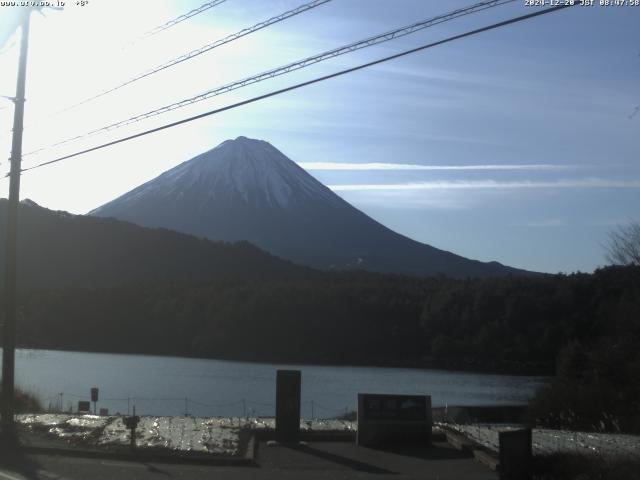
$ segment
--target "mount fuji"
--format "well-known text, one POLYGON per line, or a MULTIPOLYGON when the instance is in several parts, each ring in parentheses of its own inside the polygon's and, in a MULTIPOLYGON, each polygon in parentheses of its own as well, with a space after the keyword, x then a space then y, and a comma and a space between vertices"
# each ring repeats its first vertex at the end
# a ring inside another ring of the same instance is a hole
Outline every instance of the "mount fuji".
POLYGON ((246 240, 276 255, 294 262, 322 269, 359 269, 422 276, 444 274, 453 277, 487 277, 511 274, 519 275, 532 273, 504 266, 496 262, 482 262, 468 259, 410 239, 385 227, 345 201, 266 141, 240 137, 230 140, 175 167, 116 199, 90 212, 92 216, 113 217, 148 227, 162 227, 214 240, 231 241, 246 240))

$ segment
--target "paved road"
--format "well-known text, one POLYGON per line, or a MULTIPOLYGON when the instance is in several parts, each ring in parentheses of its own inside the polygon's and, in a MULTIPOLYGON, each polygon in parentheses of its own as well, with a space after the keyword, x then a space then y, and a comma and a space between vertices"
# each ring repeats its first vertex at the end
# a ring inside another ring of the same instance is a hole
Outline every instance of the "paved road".
POLYGON ((464 454, 443 443, 436 444, 430 448, 416 448, 393 452, 356 447, 353 443, 341 442, 318 442, 296 447, 258 445, 257 466, 213 466, 104 460, 45 454, 27 455, 4 455, 0 459, 0 480, 85 480, 130 479, 134 480, 161 479, 195 479, 210 478, 239 480, 260 479, 307 479, 311 480, 328 479, 407 479, 496 480, 497 475, 464 454))

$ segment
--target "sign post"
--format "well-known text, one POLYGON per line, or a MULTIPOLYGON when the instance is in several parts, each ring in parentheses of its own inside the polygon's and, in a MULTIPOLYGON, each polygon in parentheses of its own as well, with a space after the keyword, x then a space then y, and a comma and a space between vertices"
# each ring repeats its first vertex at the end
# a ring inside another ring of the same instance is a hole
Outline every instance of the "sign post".
POLYGON ((93 387, 90 392, 91 394, 91 401, 93 402, 94 406, 94 416, 96 413, 96 406, 99 396, 99 390, 97 387, 93 387))
POLYGON ((136 433, 136 429, 140 419, 139 416, 136 416, 135 405, 133 407, 133 416, 123 418, 124 425, 130 430, 130 447, 132 454, 135 450, 136 446, 136 439, 135 441, 136 433))
POLYGON ((301 371, 297 370, 278 370, 276 382, 276 440, 279 442, 297 442, 299 437, 300 421, 301 393, 301 371))

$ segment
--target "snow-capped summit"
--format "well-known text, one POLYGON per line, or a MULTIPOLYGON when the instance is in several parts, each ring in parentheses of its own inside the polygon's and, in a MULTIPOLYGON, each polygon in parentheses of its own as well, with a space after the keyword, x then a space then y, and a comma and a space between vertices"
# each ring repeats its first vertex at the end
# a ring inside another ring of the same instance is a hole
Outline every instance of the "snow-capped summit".
POLYGON ((229 140, 169 170, 152 180, 95 210, 89 215, 113 217, 150 227, 163 227, 215 240, 235 241, 247 240, 279 256, 303 264, 321 268, 353 268, 421 275, 444 273, 453 276, 490 276, 518 272, 495 262, 484 263, 467 259, 412 240, 386 228, 346 202, 267 142, 241 137, 229 140))
POLYGON ((297 203, 317 197, 329 202, 336 200, 334 194, 266 141, 254 140, 241 136, 233 140, 228 140, 214 148, 166 172, 154 180, 131 192, 136 197, 156 192, 161 196, 178 196, 197 193, 201 202, 198 208, 205 208, 209 201, 223 201, 232 199, 246 203, 258 203, 281 208, 294 208, 297 203))

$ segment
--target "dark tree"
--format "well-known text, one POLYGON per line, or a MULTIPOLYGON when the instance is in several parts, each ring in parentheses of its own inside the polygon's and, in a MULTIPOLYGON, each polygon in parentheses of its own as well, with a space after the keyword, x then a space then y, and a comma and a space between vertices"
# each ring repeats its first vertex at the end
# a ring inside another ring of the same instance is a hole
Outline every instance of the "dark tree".
POLYGON ((631 221, 628 225, 620 226, 615 230, 611 231, 606 245, 607 253, 606 257, 609 262, 615 265, 640 265, 640 221, 631 221))

